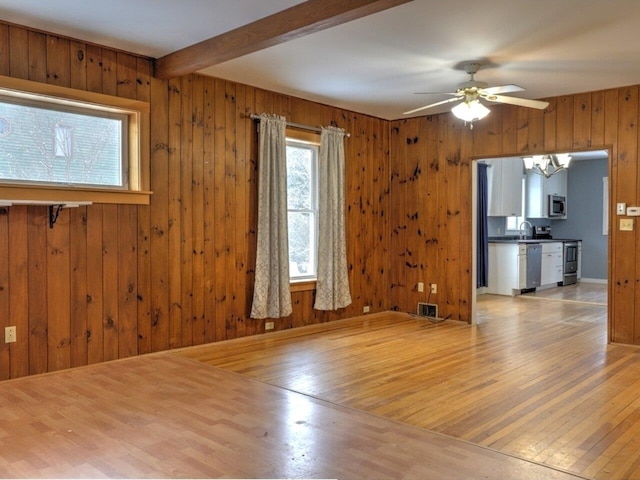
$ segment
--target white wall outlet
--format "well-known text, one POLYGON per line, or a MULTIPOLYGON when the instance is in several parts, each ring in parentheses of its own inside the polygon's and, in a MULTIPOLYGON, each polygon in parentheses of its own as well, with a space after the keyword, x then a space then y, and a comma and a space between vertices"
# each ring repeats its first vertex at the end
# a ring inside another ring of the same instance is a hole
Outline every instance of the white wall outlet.
POLYGON ((437 294, 437 284, 431 284, 431 293, 436 294, 437 294))
POLYGON ((617 203, 617 215, 624 215, 626 212, 626 203, 617 203))
POLYGON ((417 286, 418 292, 424 292, 424 284, 423 282, 419 282, 417 286))
POLYGON ((273 330, 274 328, 274 322, 265 322, 265 330, 273 330))
POLYGON ((5 343, 12 343, 16 342, 16 326, 8 326, 10 327, 5 327, 5 343))
POLYGON ((364 306, 363 309, 363 313, 369 313, 370 311, 370 306, 364 306))
POLYGON ((619 230, 622 231, 633 231, 634 229, 634 219, 620 219, 620 225, 619 230))

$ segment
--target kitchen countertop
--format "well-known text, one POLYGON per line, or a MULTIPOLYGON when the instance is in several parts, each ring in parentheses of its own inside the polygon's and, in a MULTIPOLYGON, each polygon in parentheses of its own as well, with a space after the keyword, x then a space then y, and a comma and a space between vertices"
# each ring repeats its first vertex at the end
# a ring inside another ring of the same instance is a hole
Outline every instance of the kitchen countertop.
POLYGON ((533 239, 529 237, 522 239, 518 236, 505 236, 503 237, 489 237, 488 242, 491 243, 522 243, 526 244, 547 243, 558 243, 570 241, 582 241, 579 239, 533 239))

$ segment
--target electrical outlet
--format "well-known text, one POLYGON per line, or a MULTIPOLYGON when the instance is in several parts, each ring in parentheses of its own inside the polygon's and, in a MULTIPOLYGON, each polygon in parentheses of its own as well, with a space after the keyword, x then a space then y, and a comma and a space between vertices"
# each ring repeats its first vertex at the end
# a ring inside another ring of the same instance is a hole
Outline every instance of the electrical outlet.
POLYGON ((431 293, 433 294, 437 294, 437 284, 431 284, 431 293))
POLYGON ((620 219, 620 226, 619 230, 622 231, 633 231, 634 229, 634 220, 632 219, 620 219))
POLYGON ((370 311, 370 306, 364 306, 363 309, 363 313, 369 313, 370 311))
POLYGON ((419 282, 417 286, 418 292, 424 292, 424 284, 423 282, 419 282))
POLYGON ((5 327, 5 343, 12 343, 16 342, 16 326, 8 326, 10 327, 5 327))
POLYGON ((265 322, 265 330, 273 330, 274 328, 274 322, 265 322))

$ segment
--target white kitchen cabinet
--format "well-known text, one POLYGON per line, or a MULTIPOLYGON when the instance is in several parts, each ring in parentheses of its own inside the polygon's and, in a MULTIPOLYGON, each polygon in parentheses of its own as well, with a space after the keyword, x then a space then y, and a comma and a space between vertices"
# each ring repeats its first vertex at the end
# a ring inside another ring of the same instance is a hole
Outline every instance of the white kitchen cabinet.
POLYGON ((563 244, 560 242, 552 242, 550 243, 542 243, 541 281, 541 285, 545 285, 556 284, 563 281, 563 244))
POLYGON ((517 216, 521 214, 522 210, 522 179, 524 178, 522 158, 518 157, 483 161, 491 167, 487 169, 488 185, 488 216, 506 217, 507 216, 517 216))
MULTIPOLYGON (((567 170, 562 170, 548 178, 531 171, 527 172, 526 179, 526 195, 527 199, 526 206, 526 217, 531 218, 548 218, 548 195, 557 195, 567 197, 567 170)), ((555 217, 557 218, 567 218, 566 217, 555 217)))
POLYGON ((516 243, 489 243, 489 283, 487 289, 487 293, 504 295, 512 295, 519 292, 520 287, 519 277, 520 267, 519 262, 520 258, 519 251, 519 245, 516 243))

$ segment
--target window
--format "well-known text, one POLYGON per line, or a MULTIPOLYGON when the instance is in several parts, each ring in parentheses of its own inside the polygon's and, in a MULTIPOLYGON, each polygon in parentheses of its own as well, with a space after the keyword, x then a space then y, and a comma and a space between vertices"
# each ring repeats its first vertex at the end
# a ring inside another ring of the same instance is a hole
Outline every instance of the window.
POLYGON ((317 177, 318 145, 288 138, 286 150, 287 160, 288 223, 289 241, 289 254, 290 276, 292 281, 315 280, 317 273, 317 224, 318 220, 317 177))
POLYGON ((79 107, 54 107, 42 101, 17 101, 10 97, 0 96, 0 115, 9 121, 12 132, 0 140, 0 181, 30 184, 106 187, 123 189, 127 187, 127 178, 123 166, 126 155, 127 115, 93 110, 86 111, 79 107))
POLYGON ((104 203, 121 203, 148 204, 148 148, 143 140, 148 140, 149 105, 144 102, 4 77, 0 77, 0 198, 10 201, 90 201, 104 203))
POLYGON ((525 214, 526 210, 526 180, 524 177, 522 180, 521 196, 522 194, 522 210, 520 216, 514 216, 506 217, 506 226, 505 228, 506 232, 519 232, 519 227, 526 218, 525 214))

